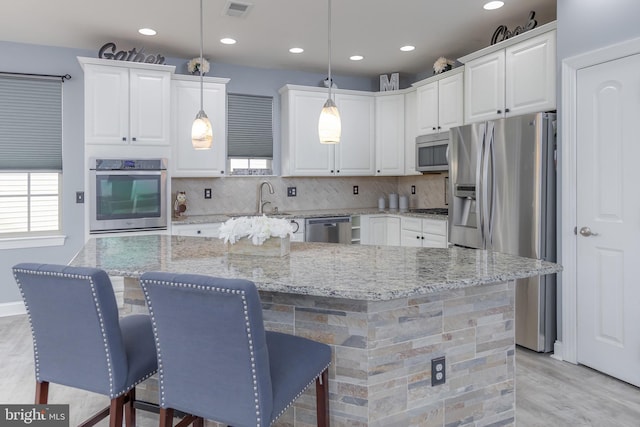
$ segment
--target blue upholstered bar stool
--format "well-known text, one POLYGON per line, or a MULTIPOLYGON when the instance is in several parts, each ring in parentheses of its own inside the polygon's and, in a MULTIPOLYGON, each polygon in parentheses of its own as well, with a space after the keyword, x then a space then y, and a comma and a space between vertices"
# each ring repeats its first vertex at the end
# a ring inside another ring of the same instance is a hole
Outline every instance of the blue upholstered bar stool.
POLYGON ((117 305, 111 282, 105 271, 98 269, 46 264, 21 263, 13 267, 14 276, 24 300, 31 326, 34 350, 36 385, 36 404, 47 404, 49 383, 56 383, 105 395, 111 399, 110 406, 89 419, 81 426, 90 426, 110 415, 110 426, 122 427, 123 407, 126 412, 126 426, 135 426, 135 411, 133 405, 135 398, 135 386, 155 373, 157 369, 157 359, 150 317, 146 315, 130 315, 119 320, 117 305))
POLYGON ((200 417, 236 427, 269 427, 315 380, 318 426, 329 427, 328 368, 331 362, 331 350, 328 345, 292 335, 265 331, 259 294, 253 282, 245 280, 225 279, 199 275, 149 272, 143 274, 140 280, 153 323, 158 357, 160 420, 160 426, 172 426, 173 409, 194 415, 194 422, 202 426, 200 417))

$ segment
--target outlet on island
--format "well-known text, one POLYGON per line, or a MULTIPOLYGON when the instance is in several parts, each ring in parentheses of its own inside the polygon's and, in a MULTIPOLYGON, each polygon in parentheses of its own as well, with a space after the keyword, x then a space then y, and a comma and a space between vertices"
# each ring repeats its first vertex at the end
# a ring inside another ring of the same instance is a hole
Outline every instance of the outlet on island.
POLYGON ((212 189, 210 188, 205 188, 204 191, 204 198, 207 199, 211 199, 212 197, 212 189))
POLYGON ((353 187, 353 193, 354 195, 358 195, 359 193, 359 186, 355 185, 353 187))
POLYGON ((296 197, 297 195, 297 187, 287 187, 287 196, 290 197, 296 197))

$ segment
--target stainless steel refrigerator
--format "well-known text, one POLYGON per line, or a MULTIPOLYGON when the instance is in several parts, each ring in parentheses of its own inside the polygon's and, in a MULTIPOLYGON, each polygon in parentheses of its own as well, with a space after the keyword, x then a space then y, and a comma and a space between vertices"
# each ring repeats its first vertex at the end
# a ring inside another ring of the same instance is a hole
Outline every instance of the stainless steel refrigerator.
MULTIPOLYGON (((539 113, 461 126, 450 130, 449 177, 449 238, 451 243, 467 247, 492 250, 520 256, 552 261, 556 261, 556 194, 555 139, 556 113, 539 113)), ((556 275, 546 275, 516 281, 516 343, 539 352, 551 352, 556 336, 556 275)))

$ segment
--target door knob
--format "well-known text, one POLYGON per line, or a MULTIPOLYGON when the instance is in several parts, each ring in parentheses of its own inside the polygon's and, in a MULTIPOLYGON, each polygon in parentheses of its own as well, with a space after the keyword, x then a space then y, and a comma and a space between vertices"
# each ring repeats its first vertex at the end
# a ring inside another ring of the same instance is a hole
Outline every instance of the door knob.
POLYGON ((597 236, 600 234, 591 231, 589 227, 582 227, 579 232, 580 232, 581 235, 585 237, 593 236, 597 236))

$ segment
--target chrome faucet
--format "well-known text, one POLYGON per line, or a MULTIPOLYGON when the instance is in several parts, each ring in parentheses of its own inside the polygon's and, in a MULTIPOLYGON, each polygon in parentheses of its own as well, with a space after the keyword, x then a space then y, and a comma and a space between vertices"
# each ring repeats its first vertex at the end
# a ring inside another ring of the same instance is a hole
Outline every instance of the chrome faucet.
POLYGON ((268 201, 264 201, 263 198, 263 188, 265 184, 268 186, 269 192, 270 194, 274 194, 274 190, 272 184, 268 181, 263 181, 260 183, 259 190, 258 213, 261 215, 264 213, 264 207, 266 204, 270 204, 270 202, 268 201))

